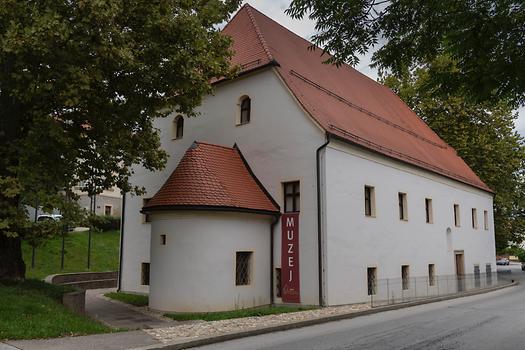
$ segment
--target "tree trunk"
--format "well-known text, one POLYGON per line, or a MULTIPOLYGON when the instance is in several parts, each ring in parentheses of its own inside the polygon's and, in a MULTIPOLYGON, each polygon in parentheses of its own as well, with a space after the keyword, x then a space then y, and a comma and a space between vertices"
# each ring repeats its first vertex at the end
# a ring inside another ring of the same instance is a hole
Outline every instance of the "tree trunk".
POLYGON ((0 280, 3 279, 19 280, 25 278, 25 274, 26 268, 23 260, 21 246, 21 241, 20 237, 12 238, 4 235, 0 233, 0 280))

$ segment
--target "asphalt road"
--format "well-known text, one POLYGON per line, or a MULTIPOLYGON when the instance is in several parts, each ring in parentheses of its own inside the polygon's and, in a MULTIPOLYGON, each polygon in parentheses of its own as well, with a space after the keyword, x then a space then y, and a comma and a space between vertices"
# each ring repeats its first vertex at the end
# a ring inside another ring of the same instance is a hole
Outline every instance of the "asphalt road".
POLYGON ((317 349, 321 350, 350 349, 370 350, 391 349, 415 350, 424 349, 437 350, 468 349, 479 350, 483 349, 512 350, 525 349, 525 275, 517 265, 512 266, 512 277, 520 281, 520 285, 490 293, 413 307, 314 326, 235 340, 198 348, 207 350, 216 349, 238 350, 243 349, 272 349, 300 350, 317 349))

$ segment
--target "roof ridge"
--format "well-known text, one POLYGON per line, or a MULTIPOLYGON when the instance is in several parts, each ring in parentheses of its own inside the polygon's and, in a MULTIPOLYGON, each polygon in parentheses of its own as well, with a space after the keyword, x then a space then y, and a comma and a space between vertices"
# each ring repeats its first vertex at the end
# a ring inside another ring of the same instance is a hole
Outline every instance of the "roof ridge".
MULTIPOLYGON (((280 27, 294 36, 304 41, 312 47, 314 51, 317 50, 322 50, 321 57, 326 54, 326 55, 333 56, 329 51, 326 51, 309 40, 299 35, 270 17, 265 14, 247 3, 242 7, 248 7, 252 10, 254 10, 259 14, 271 21, 276 23, 280 27)), ((340 67, 342 67, 345 69, 350 69, 356 72, 360 75, 374 83, 376 85, 389 91, 393 93, 390 88, 380 83, 376 80, 370 77, 359 70, 355 67, 347 63, 343 63, 340 67)), ((239 9, 238 13, 241 11, 239 9)))
POLYGON ((257 36, 269 60, 269 61, 273 61, 274 59, 273 55, 271 53, 264 37, 251 10, 252 10, 252 8, 249 4, 245 4, 242 8, 246 8, 248 15, 253 26, 257 36))
POLYGON ((199 141, 195 140, 194 143, 206 145, 216 147, 225 149, 229 150, 234 151, 234 149, 233 147, 229 147, 221 145, 211 143, 202 141, 199 141))

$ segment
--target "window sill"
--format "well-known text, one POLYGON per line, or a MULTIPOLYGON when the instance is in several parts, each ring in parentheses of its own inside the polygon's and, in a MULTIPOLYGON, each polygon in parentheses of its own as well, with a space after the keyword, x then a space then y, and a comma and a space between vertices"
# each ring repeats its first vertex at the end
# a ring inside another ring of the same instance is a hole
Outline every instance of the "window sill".
POLYGON ((246 122, 244 123, 237 123, 236 126, 237 127, 248 125, 250 124, 250 122, 246 122))

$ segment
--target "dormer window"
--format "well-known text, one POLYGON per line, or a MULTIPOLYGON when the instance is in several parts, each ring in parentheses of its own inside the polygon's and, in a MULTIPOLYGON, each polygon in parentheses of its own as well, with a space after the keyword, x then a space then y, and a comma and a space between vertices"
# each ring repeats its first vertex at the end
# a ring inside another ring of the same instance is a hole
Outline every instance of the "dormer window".
POLYGON ((184 120, 182 116, 180 115, 176 117, 175 117, 173 121, 173 129, 172 133, 173 135, 173 139, 180 139, 183 137, 184 125, 184 120))
POLYGON ((251 106, 251 99, 247 96, 243 96, 240 100, 240 112, 238 125, 241 125, 246 124, 250 122, 251 106))

